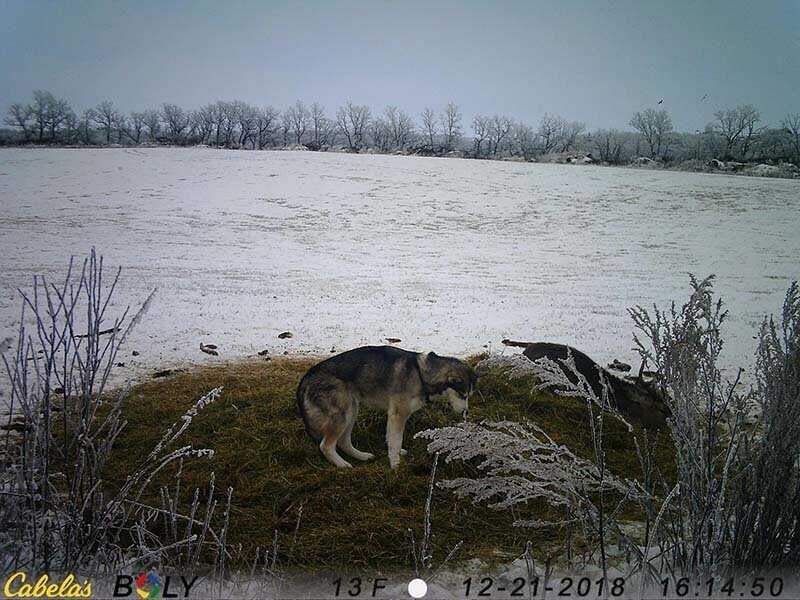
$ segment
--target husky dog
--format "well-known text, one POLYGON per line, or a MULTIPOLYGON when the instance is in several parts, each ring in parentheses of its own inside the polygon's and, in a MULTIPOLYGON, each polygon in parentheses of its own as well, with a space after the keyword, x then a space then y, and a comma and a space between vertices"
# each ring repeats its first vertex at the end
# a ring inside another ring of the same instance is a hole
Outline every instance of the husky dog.
POLYGON ((386 436, 391 469, 397 468, 403 450, 402 442, 405 425, 409 416, 427 404, 429 400, 441 397, 447 398, 455 414, 466 415, 468 408, 468 399, 476 388, 477 375, 465 362, 454 358, 438 356, 434 353, 416 353, 389 346, 366 346, 344 352, 313 366, 302 378, 297 391, 297 403, 307 431, 311 438, 318 443, 322 454, 337 467, 348 468, 352 466, 337 453, 337 447, 352 458, 363 461, 374 458, 373 454, 360 451, 352 446, 351 435, 360 403, 388 412, 386 436))
MULTIPOLYGON (((503 345, 525 347, 523 354, 532 361, 545 357, 555 361, 566 359, 569 350, 573 358, 578 372, 584 376, 597 397, 602 400, 602 388, 600 378, 601 373, 608 386, 610 404, 625 415, 637 420, 645 427, 651 429, 665 429, 666 419, 671 415, 665 400, 665 393, 652 381, 644 380, 644 361, 636 378, 619 377, 604 369, 584 353, 567 345, 545 342, 532 343, 503 340, 503 345)), ((576 380, 571 373, 566 374, 573 384, 576 380)))

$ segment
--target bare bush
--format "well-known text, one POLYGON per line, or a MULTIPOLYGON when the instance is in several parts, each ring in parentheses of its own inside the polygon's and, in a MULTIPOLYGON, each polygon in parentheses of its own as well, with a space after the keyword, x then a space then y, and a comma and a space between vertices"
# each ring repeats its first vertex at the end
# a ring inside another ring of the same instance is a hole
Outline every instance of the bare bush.
MULTIPOLYGON (((611 539, 622 554, 642 557, 637 542, 628 535, 618 519, 627 501, 640 501, 645 492, 638 482, 613 475, 606 468, 602 440, 603 417, 601 412, 592 427, 595 444, 595 462, 581 458, 566 447, 553 441, 544 430, 532 423, 494 422, 470 423, 421 432, 416 436, 432 440, 428 445, 428 451, 442 454, 447 462, 454 460, 469 461, 477 458, 477 468, 485 474, 479 478, 461 477, 439 483, 440 487, 451 490, 459 497, 500 510, 513 510, 533 500, 542 500, 562 512, 561 519, 517 519, 513 525, 520 527, 543 527, 562 526, 567 528, 566 557, 571 565, 574 536, 580 535, 582 567, 590 563, 600 564, 606 578, 610 558, 608 551, 611 539), (608 497, 615 500, 607 506, 608 497)), ((590 405, 589 418, 594 423, 595 417, 590 405)))
POLYGON ((171 464, 180 466, 189 457, 210 457, 213 451, 177 443, 195 416, 221 394, 218 387, 199 399, 165 434, 154 448, 124 480, 116 491, 110 491, 108 465, 112 450, 125 423, 120 406, 128 391, 107 392, 109 377, 119 350, 150 304, 153 293, 133 316, 127 309, 116 319, 107 314, 121 272, 107 280, 101 259, 93 251, 77 272, 71 264, 64 282, 58 286, 36 277, 32 294, 22 293, 23 309, 16 347, 2 354, 10 387, 8 426, 4 437, 0 486, 0 572, 78 572, 94 576, 114 573, 134 565, 143 568, 168 564, 196 567, 203 543, 221 544, 209 526, 214 507, 209 499, 204 515, 196 515, 199 504, 196 492, 189 516, 177 513, 177 492, 171 497, 162 489, 163 507, 146 506, 140 499, 156 475, 171 464), (153 526, 165 517, 168 540, 155 535, 153 526), (12 424, 22 433, 12 434, 12 424))
POLYGON ((692 292, 688 301, 679 308, 673 303, 667 310, 635 308, 629 311, 641 337, 633 336, 641 355, 657 368, 670 405, 669 428, 676 452, 677 484, 669 486, 654 466, 651 441, 634 439, 642 468, 641 480, 627 479, 607 471, 603 446, 603 413, 594 414, 595 406, 608 406, 605 386, 599 399, 570 359, 554 362, 544 357, 523 368, 513 361, 509 366, 516 372, 534 372, 541 384, 563 395, 586 398, 594 452, 593 461, 577 458, 569 449, 554 443, 541 428, 531 423, 486 422, 425 431, 417 435, 431 440, 427 450, 444 454, 447 460, 476 460, 483 477, 454 479, 439 484, 462 497, 503 510, 539 499, 564 512, 563 520, 517 520, 517 526, 579 525, 587 558, 595 561, 607 572, 612 544, 626 556, 629 573, 640 572, 643 586, 657 576, 721 577, 794 567, 800 562, 800 303, 800 290, 795 282, 788 288, 781 319, 765 318, 759 336, 754 389, 745 394, 738 389, 741 372, 731 381, 726 381, 717 365, 723 345, 722 329, 728 313, 713 295, 712 276, 700 281, 690 275, 692 292), (620 509, 626 501, 635 502, 644 512, 644 536, 630 537, 620 522, 620 509))
POLYGON ((647 344, 640 344, 640 351, 653 359, 673 400, 672 436, 676 446, 680 489, 675 512, 666 516, 660 545, 670 552, 673 568, 690 574, 709 575, 759 571, 797 565, 800 558, 800 475, 797 462, 800 454, 800 300, 796 282, 788 289, 780 321, 765 319, 761 326, 756 357, 755 388, 747 394, 737 393, 738 376, 734 382, 724 382, 716 363, 723 344, 720 331, 727 314, 712 296, 712 276, 700 282, 692 277, 693 296, 680 310, 655 311, 652 317, 641 308, 630 311, 638 328, 645 333, 647 344))

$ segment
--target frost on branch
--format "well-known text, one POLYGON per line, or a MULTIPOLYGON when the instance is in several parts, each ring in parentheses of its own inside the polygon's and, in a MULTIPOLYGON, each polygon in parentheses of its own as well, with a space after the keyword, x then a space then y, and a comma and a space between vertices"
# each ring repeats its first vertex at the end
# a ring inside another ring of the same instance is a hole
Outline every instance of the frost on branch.
POLYGON ((129 320, 129 310, 116 317, 111 317, 112 297, 121 272, 118 268, 111 278, 104 274, 102 257, 93 250, 78 270, 71 261, 62 284, 56 285, 42 278, 35 277, 32 292, 20 292, 23 307, 16 341, 0 341, 0 359, 8 386, 6 423, 21 422, 23 435, 12 435, 7 427, 0 448, 0 576, 23 570, 30 572, 80 572, 93 577, 103 577, 134 567, 162 567, 180 556, 186 573, 194 569, 206 548, 221 545, 210 525, 216 502, 210 494, 204 515, 197 513, 200 507, 197 491, 189 515, 180 513, 178 500, 184 458, 211 458, 213 451, 177 443, 195 417, 221 394, 218 387, 199 399, 170 427, 153 450, 116 487, 106 483, 117 475, 109 465, 125 423, 122 406, 130 397, 128 387, 111 393, 106 387, 121 346, 153 300, 152 292, 123 331, 122 324, 129 320), (139 501, 157 474, 170 465, 177 465, 172 502, 160 508, 139 501))
POLYGON ((598 396, 587 379, 577 366, 572 352, 568 349, 567 358, 555 360, 545 357, 532 361, 522 354, 490 356, 476 365, 476 369, 483 372, 494 369, 502 369, 508 378, 534 377, 540 382, 532 387, 532 391, 548 389, 561 396, 584 400, 589 404, 590 412, 592 405, 610 412, 614 417, 625 425, 629 431, 633 430, 632 426, 618 411, 611 399, 610 389, 606 378, 608 375, 600 369, 598 375, 601 394, 598 396))
MULTIPOLYGON (((577 510, 589 517, 597 512, 588 495, 600 491, 617 491, 625 497, 637 493, 632 483, 601 472, 595 464, 579 457, 566 447, 555 442, 539 427, 532 423, 498 422, 484 421, 479 424, 470 423, 419 432, 416 437, 432 440, 427 447, 428 452, 441 454, 446 461, 479 459, 478 468, 486 474, 476 479, 461 477, 439 483, 440 487, 451 490, 459 497, 468 498, 474 503, 486 502, 491 508, 506 509, 538 498, 555 507, 564 509, 567 514, 575 515, 577 510)), ((548 521, 516 521, 516 526, 535 526, 560 524, 548 521)))
POLYGON ((490 370, 497 369, 503 370, 508 377, 512 379, 529 376, 536 376, 536 371, 534 367, 534 363, 522 354, 516 354, 504 355, 496 354, 488 357, 479 362, 476 366, 477 372, 486 372, 490 370))

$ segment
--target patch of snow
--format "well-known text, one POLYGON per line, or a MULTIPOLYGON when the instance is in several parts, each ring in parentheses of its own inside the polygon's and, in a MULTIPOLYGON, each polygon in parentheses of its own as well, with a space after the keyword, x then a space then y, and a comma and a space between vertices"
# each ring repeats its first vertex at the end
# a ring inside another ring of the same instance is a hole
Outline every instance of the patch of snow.
POLYGON ((759 164, 751 169, 751 173, 760 176, 773 176, 779 174, 781 170, 779 167, 771 165, 765 164, 759 164))
POLYGON ((800 211, 797 181, 635 169, 575 169, 566 165, 308 152, 238 152, 193 148, 0 149, 0 237, 0 338, 15 334, 20 305, 17 288, 29 289, 34 274, 45 274, 52 282, 63 278, 70 254, 82 258, 95 245, 109 266, 123 266, 114 311, 142 302, 154 286, 160 289, 149 311, 118 358, 121 376, 187 363, 223 362, 269 349, 270 355, 310 353, 325 355, 363 344, 383 344, 386 337, 400 337, 404 348, 460 355, 480 352, 506 338, 571 344, 604 365, 614 358, 637 365, 627 307, 686 299, 689 287, 686 272, 718 274, 716 289, 731 310, 723 362, 729 368, 751 365, 758 323, 765 314, 779 311, 790 280, 798 278, 800 211), (199 343, 218 345, 218 358, 199 351, 199 343), (293 331, 293 338, 278 339, 279 332, 293 331))

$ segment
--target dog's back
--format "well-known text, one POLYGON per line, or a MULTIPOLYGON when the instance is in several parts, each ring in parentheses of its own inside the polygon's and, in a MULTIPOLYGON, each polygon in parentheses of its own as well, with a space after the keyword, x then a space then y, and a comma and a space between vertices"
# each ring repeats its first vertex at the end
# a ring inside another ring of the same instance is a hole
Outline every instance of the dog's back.
POLYGON ((378 403, 394 394, 414 394, 422 391, 417 364, 418 354, 390 346, 366 346, 344 352, 318 363, 307 372, 298 386, 297 395, 298 408, 308 433, 313 440, 319 442, 325 434, 321 429, 325 420, 343 418, 354 401, 367 400, 378 403))

